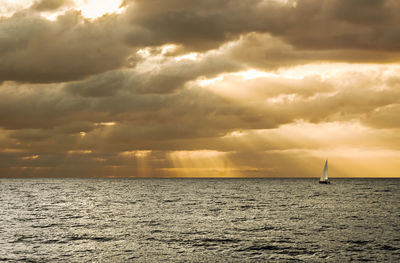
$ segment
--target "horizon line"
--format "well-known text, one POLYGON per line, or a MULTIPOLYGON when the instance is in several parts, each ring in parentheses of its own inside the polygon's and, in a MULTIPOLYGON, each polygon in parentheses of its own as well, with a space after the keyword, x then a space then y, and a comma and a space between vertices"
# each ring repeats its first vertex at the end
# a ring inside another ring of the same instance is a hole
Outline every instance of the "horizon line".
MULTIPOLYGON (((183 177, 177 176, 165 177, 159 176, 139 177, 141 176, 133 177, 129 177, 123 176, 119 177, 101 176, 84 177, 62 176, 53 177, 47 176, 29 176, 7 177, 9 176, 3 177, 0 176, 0 180, 3 179, 313 179, 317 180, 320 177, 183 177)), ((400 179, 400 175, 399 177, 331 177, 328 179, 387 179, 400 179)))

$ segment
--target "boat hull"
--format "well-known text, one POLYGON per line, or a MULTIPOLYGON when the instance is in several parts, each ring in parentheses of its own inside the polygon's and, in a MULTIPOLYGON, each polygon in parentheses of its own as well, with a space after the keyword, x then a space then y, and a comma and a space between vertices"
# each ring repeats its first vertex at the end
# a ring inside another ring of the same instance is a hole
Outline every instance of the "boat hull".
POLYGON ((328 181, 319 181, 320 184, 330 184, 330 182, 328 181))

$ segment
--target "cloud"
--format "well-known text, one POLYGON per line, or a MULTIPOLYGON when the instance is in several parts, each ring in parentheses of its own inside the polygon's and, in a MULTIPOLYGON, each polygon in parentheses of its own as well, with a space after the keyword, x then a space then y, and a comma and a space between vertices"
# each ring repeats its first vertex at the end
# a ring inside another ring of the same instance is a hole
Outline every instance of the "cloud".
POLYGON ((38 0, 40 1, 36 1, 31 7, 33 9, 39 11, 49 11, 56 10, 66 5, 71 5, 74 3, 70 0, 38 0))
POLYGON ((400 128, 400 122, 397 117, 400 113, 400 105, 397 100, 397 103, 393 104, 390 104, 374 109, 365 120, 365 124, 379 128, 400 128))
POLYGON ((268 71, 277 69, 283 67, 288 67, 322 61, 360 63, 374 63, 379 62, 384 63, 397 62, 400 58, 400 53, 396 52, 380 50, 350 49, 336 49, 330 50, 320 49, 298 49, 294 46, 288 43, 279 38, 266 34, 248 33, 250 34, 244 35, 227 49, 226 53, 234 60, 245 64, 250 67, 268 71))
POLYGON ((294 170, 298 176, 307 176, 320 166, 320 155, 332 155, 340 163, 332 170, 341 175, 348 175, 339 165, 351 166, 349 158, 360 165, 370 165, 370 172, 366 168, 362 171, 371 176, 383 166, 393 167, 399 148, 398 140, 400 100, 399 85, 399 2, 394 0, 379 1, 365 0, 293 0, 195 1, 173 0, 134 0, 125 2, 119 11, 88 19, 68 1, 37 1, 0 20, 0 174, 29 176, 58 174, 65 176, 72 174, 79 176, 95 173, 100 176, 158 175, 163 176, 212 174, 218 176, 240 175, 263 176, 291 176, 294 170), (361 160, 376 157, 376 164, 368 164, 361 160))
POLYGON ((124 91, 136 94, 155 94, 172 93, 181 89, 189 82, 201 78, 211 78, 225 72, 230 72, 238 70, 242 68, 241 64, 224 55, 223 49, 202 54, 201 58, 194 60, 196 61, 186 59, 178 60, 174 57, 162 56, 158 59, 154 61, 150 59, 138 64, 135 69, 128 69, 111 71, 101 74, 99 74, 84 81, 67 84, 65 88, 69 93, 89 97, 96 97, 113 96, 118 92, 124 91))
POLYGON ((58 17, 56 21, 50 21, 36 14, 28 12, 20 12, 0 23, 0 31, 2 35, 0 42, 0 81, 10 80, 37 83, 66 81, 80 79, 84 77, 120 67, 125 64, 131 50, 119 41, 119 32, 114 29, 116 21, 114 16, 109 16, 92 23, 84 19, 78 12, 72 11, 58 17))
POLYGON ((250 32, 268 33, 280 37, 294 46, 307 49, 344 49, 399 50, 398 41, 398 17, 395 12, 399 10, 399 5, 392 1, 361 1, 353 0, 349 1, 341 0, 328 1, 310 0, 297 0, 295 5, 291 4, 280 4, 275 1, 247 0, 239 4, 235 1, 221 1, 217 3, 210 1, 197 1, 193 3, 173 0, 169 1, 153 1, 133 1, 128 13, 132 27, 141 29, 142 35, 134 30, 127 38, 129 42, 135 45, 146 39, 148 44, 155 45, 168 42, 180 43, 193 49, 201 49, 215 47, 230 39, 236 38, 242 34, 250 32), (355 16, 350 10, 359 10, 355 16))
POLYGON ((41 149, 67 150, 69 146, 79 143, 85 149, 96 149, 117 151, 128 150, 134 146, 141 150, 186 150, 185 147, 196 150, 213 145, 215 141, 234 131, 257 129, 272 129, 301 120, 313 123, 352 121, 357 121, 372 127, 396 127, 396 122, 389 119, 395 114, 400 98, 395 77, 397 71, 385 71, 383 66, 379 69, 373 67, 371 71, 347 72, 323 79, 319 76, 311 75, 301 79, 294 79, 261 77, 250 80, 236 75, 227 76, 208 87, 199 86, 195 83, 189 84, 174 93, 132 93, 127 89, 108 96, 89 96, 72 93, 62 85, 57 88, 50 84, 46 87, 28 85, 15 87, 3 85, 0 102, 0 116, 2 127, 14 131, 7 136, 21 143, 20 147, 27 147, 30 143, 36 145, 41 149), (204 142, 192 148, 189 140, 209 140, 210 145, 204 142), (97 123, 114 122, 113 126, 98 126, 97 123), (389 114, 387 118, 376 117, 383 113, 389 114))
POLYGON ((395 13, 399 6, 391 1, 363 1, 353 0, 349 1, 341 0, 330 1, 300 0, 291 12, 291 22, 288 27, 281 31, 275 31, 274 33, 297 47, 308 49, 352 49, 387 50, 398 50, 399 46, 394 40, 396 34, 394 33, 398 28, 398 18, 395 13), (355 14, 349 10, 357 10, 357 14, 355 14))
MULTIPOLYGON (((53 21, 48 20, 28 9, 15 13, 11 18, 3 18, 0 27, 2 34, 0 45, 0 81, 9 80, 29 82, 52 82, 76 80, 107 71, 127 66, 135 49, 148 46, 160 46, 172 43, 182 46, 182 50, 191 50, 204 51, 214 49, 255 31, 262 35, 246 36, 238 47, 232 50, 234 57, 254 66, 270 68, 321 60, 334 61, 350 60, 356 62, 386 62, 398 59, 400 30, 396 12, 400 6, 394 1, 348 1, 338 0, 330 1, 300 0, 294 4, 281 4, 276 1, 246 0, 238 4, 237 1, 201 1, 191 2, 174 0, 160 1, 126 1, 126 10, 121 14, 112 14, 90 21, 82 17, 78 11, 68 11, 53 21), (350 15, 348 10, 357 10, 357 15, 350 15)), ((41 1, 34 4, 34 8, 55 8, 67 3, 63 1, 41 1)))

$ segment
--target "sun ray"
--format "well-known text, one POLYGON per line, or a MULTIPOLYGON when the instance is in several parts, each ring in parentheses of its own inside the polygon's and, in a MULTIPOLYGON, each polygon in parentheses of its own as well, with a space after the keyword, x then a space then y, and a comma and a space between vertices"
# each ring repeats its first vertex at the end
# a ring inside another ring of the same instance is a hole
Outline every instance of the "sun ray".
POLYGON ((224 152, 209 150, 199 150, 195 151, 173 151, 168 154, 168 158, 172 161, 173 167, 168 170, 173 171, 177 177, 235 177, 239 175, 234 172, 235 168, 228 158, 228 153, 224 152))

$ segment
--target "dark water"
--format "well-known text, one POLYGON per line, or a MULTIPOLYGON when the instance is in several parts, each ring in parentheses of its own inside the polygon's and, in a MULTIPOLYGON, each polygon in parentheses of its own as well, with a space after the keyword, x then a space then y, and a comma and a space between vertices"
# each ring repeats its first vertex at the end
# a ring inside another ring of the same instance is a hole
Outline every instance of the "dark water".
POLYGON ((289 261, 320 262, 376 261, 381 262, 400 262, 400 179, 333 179, 331 185, 319 185, 316 180, 304 179, 136 179, 132 180, 84 179, 0 179, 0 261, 13 262, 215 262, 284 262, 289 261))

